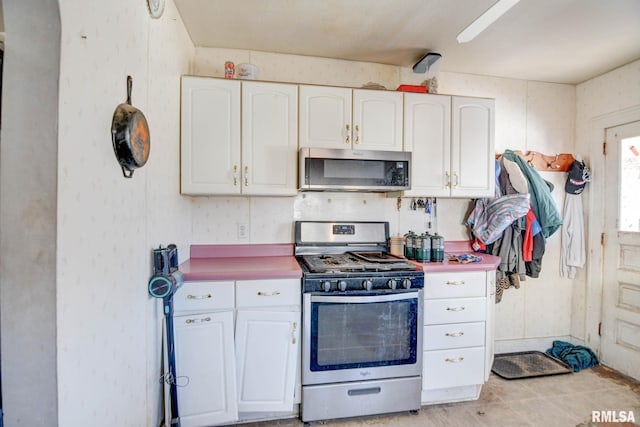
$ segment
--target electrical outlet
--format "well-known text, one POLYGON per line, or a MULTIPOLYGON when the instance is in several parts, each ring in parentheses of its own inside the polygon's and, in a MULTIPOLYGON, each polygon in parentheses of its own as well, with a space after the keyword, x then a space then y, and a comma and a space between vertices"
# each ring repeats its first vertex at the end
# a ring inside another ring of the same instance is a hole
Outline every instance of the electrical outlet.
POLYGON ((247 239, 249 236, 249 225, 246 223, 238 223, 237 226, 237 237, 240 239, 247 239))

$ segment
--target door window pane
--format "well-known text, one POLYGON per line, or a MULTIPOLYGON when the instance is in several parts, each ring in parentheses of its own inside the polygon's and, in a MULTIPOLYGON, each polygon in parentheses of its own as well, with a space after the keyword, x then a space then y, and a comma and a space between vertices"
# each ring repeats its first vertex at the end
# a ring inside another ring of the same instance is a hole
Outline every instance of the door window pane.
POLYGON ((640 136, 621 140, 620 195, 620 231, 640 232, 640 136))

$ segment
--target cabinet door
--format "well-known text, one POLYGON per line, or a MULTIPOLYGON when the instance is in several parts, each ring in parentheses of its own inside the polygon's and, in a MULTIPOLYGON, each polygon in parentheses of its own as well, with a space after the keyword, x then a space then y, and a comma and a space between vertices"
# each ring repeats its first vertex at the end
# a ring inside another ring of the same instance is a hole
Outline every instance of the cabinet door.
POLYGON ((306 86, 299 86, 300 96, 299 100, 300 138, 299 143, 300 147, 338 148, 340 149, 351 148, 352 135, 351 131, 352 115, 352 90, 348 88, 316 86, 306 86))
POLYGON ((478 98, 453 97, 452 130, 452 158, 451 197, 493 197, 495 185, 494 122, 494 100, 478 98))
POLYGON ((404 151, 412 151, 411 190, 405 191, 403 195, 420 197, 427 196, 449 196, 451 117, 451 97, 439 95, 407 93, 404 96, 404 151))
POLYGON ((182 427, 209 425, 237 421, 237 411, 236 374, 234 354, 233 311, 224 312, 179 316, 174 319, 177 387, 180 418, 182 427))
POLYGON ((181 194, 199 195, 212 194, 240 194, 240 82, 200 77, 184 76, 182 80, 181 110, 181 194))
POLYGON ((255 82, 243 82, 242 89, 242 193, 249 195, 296 195, 297 189, 297 85, 255 82))
POLYGON ((296 375, 299 355, 300 339, 300 312, 256 311, 238 310, 237 315, 236 344, 238 388, 238 409, 242 412, 270 412, 291 411, 293 407, 296 375))
POLYGON ((402 151, 403 101, 402 92, 358 89, 353 89, 353 149, 360 149, 402 151))

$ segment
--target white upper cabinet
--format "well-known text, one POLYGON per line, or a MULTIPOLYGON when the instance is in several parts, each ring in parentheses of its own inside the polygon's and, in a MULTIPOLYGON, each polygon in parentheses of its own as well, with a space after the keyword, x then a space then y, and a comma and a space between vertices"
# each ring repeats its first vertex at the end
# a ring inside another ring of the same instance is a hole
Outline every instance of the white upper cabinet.
POLYGON ((402 151, 403 147, 403 131, 402 127, 403 107, 402 92, 375 90, 353 89, 353 140, 354 148, 361 149, 375 150, 402 151))
POLYGON ((288 84, 253 82, 243 82, 242 87, 242 194, 251 195, 297 195, 297 140, 298 136, 297 85, 288 84))
POLYGON ((181 144, 181 193, 191 195, 295 195, 297 190, 297 86, 290 84, 263 83, 201 77, 183 76, 182 81, 181 144))
POLYGON ((495 188, 494 120, 495 110, 494 100, 479 98, 453 97, 451 160, 452 177, 451 186, 451 197, 493 197, 495 188))
POLYGON ((237 194, 239 190, 239 172, 241 156, 240 145, 240 97, 241 85, 239 81, 214 79, 201 77, 182 76, 181 143, 181 192, 185 194, 198 195, 221 194, 237 194))
POLYGON ((490 99, 446 96, 442 95, 406 93, 404 103, 405 151, 412 151, 412 189, 403 193, 407 196, 462 197, 493 197, 495 187, 494 150, 494 101, 490 99))
POLYGON ((316 86, 308 86, 300 85, 300 97, 299 113, 300 121, 300 147, 331 148, 351 148, 352 104, 352 89, 348 88, 316 86))
POLYGON ((300 85, 300 146, 305 147, 402 151, 402 93, 393 91, 370 90, 333 87, 300 85))
POLYGON ((412 151, 411 190, 403 192, 405 196, 449 196, 449 192, 447 175, 450 171, 451 153, 450 143, 451 137, 451 97, 441 95, 405 93, 404 101, 405 151, 412 151))

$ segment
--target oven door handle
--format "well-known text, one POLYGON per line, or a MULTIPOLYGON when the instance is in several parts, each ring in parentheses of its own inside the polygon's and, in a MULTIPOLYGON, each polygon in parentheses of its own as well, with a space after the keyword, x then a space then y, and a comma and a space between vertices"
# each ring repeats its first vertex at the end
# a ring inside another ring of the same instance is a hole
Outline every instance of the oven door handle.
POLYGON ((365 295, 355 295, 351 294, 341 295, 311 295, 310 298, 312 303, 324 302, 333 303, 344 303, 348 301, 350 303, 362 303, 383 302, 405 300, 420 298, 422 290, 417 289, 405 292, 377 294, 365 295))

